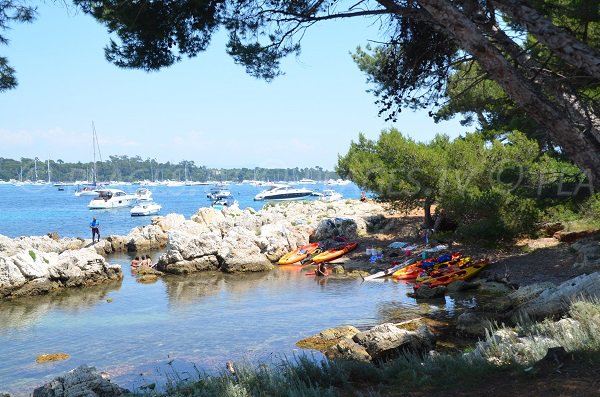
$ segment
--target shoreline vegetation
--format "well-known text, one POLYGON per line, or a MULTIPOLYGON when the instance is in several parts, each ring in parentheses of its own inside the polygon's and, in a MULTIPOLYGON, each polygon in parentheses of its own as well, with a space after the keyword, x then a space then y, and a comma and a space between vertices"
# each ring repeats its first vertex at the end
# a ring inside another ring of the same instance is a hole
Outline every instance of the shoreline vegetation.
MULTIPOLYGON (((480 395, 484 383, 488 381, 504 387, 508 376, 514 384, 535 384, 532 395, 543 395, 550 383, 559 389, 565 385, 545 382, 561 368, 574 368, 577 376, 589 376, 582 367, 599 362, 600 334, 600 244, 595 230, 569 232, 555 229, 551 237, 521 240, 516 244, 491 247, 479 244, 454 242, 451 248, 465 254, 489 257, 493 263, 472 282, 454 282, 443 293, 460 296, 477 294, 479 303, 471 312, 461 314, 454 324, 441 324, 425 315, 407 314, 407 320, 397 324, 382 324, 365 331, 343 324, 298 342, 299 347, 321 351, 328 359, 321 362, 306 354, 273 365, 230 364, 216 375, 199 374, 194 382, 176 382, 159 392, 155 384, 133 392, 140 394, 180 396, 299 395, 372 395, 391 396, 414 395, 435 391, 439 395, 480 395), (459 334, 464 343, 448 343, 459 334)), ((151 225, 135 228, 126 236, 109 236, 94 244, 83 239, 40 237, 0 238, 0 258, 4 271, 1 297, 7 298, 48 293, 62 287, 80 287, 122 277, 121 267, 106 263, 105 256, 115 251, 146 251, 150 249, 164 249, 155 270, 140 272, 139 278, 157 277, 203 271, 245 272, 270 270, 281 256, 297 247, 341 234, 359 242, 359 248, 331 264, 331 278, 363 277, 381 268, 385 264, 369 262, 364 253, 365 246, 384 246, 385 259, 394 252, 387 244, 394 241, 415 241, 420 238, 422 216, 398 212, 387 204, 346 200, 326 203, 314 201, 268 205, 262 210, 227 208, 223 212, 204 207, 189 219, 173 214, 153 218, 151 225), (29 273, 15 278, 15 269, 28 269, 29 273), (75 269, 94 268, 87 276, 75 269), (25 287, 28 278, 36 287, 25 287), (79 274, 71 279, 70 272, 79 274)), ((104 396, 120 395, 126 392, 88 367, 81 367, 34 391, 34 397, 49 396, 78 379, 78 387, 104 387, 104 396)), ((438 243, 437 238, 447 238, 447 234, 432 235, 432 244, 438 243)))
POLYGON ((139 156, 112 155, 104 161, 90 162, 66 162, 60 159, 55 160, 51 159, 25 158, 18 160, 0 157, 0 181, 46 181, 54 183, 71 183, 77 181, 117 181, 126 182, 149 181, 168 181, 166 180, 207 182, 252 180, 273 181, 296 181, 306 178, 317 180, 339 179, 338 175, 333 171, 326 170, 321 167, 269 168, 258 167, 250 168, 245 167, 237 168, 211 168, 201 165, 196 165, 194 161, 188 160, 183 160, 178 163, 162 162, 149 158, 143 159, 139 156))

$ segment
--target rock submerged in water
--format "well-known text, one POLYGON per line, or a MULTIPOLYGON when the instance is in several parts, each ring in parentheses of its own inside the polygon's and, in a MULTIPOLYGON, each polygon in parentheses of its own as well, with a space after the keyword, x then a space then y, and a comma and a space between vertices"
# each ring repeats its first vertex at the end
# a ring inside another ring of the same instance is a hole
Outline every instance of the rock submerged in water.
POLYGON ((65 353, 53 353, 51 354, 42 354, 38 356, 37 355, 36 362, 39 364, 47 363, 66 360, 70 358, 70 355, 65 353))

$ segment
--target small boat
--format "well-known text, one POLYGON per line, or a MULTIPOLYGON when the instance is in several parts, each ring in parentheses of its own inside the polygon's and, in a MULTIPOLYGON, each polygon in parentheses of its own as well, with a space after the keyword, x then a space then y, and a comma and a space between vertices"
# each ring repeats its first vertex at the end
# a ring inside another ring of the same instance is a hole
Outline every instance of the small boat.
POLYGON ((322 195, 319 196, 319 200, 324 201, 334 201, 339 200, 342 198, 342 194, 331 189, 324 189, 322 195))
POLYGON ((471 266, 471 257, 466 257, 447 262, 434 265, 431 269, 425 270, 416 277, 416 282, 418 283, 429 282, 434 280, 437 278, 458 270, 471 266))
POLYGON ((238 201, 233 198, 233 196, 225 198, 220 198, 212 202, 211 207, 215 209, 220 210, 224 209, 226 207, 231 207, 239 205, 238 201))
POLYGON ((458 260, 463 256, 459 253, 455 253, 451 254, 445 254, 438 257, 419 261, 411 265, 398 270, 393 273, 392 277, 397 280, 414 280, 421 274, 429 270, 435 270, 441 267, 446 266, 458 260))
POLYGON ((84 186, 79 189, 74 193, 76 197, 83 196, 98 196, 97 186, 84 186))
POLYGON ((422 282, 415 285, 413 289, 417 289, 424 286, 431 288, 434 288, 440 286, 444 286, 458 280, 468 280, 472 278, 490 263, 488 260, 484 259, 457 270, 447 273, 443 276, 432 278, 431 280, 422 282))
POLYGON ((210 192, 207 194, 207 198, 213 201, 216 201, 222 199, 226 199, 233 198, 233 194, 228 190, 227 189, 219 188, 213 187, 215 188, 211 188, 210 192))
POLYGON ((314 180, 308 178, 304 178, 300 180, 299 179, 298 184, 314 184, 318 183, 314 180))
POLYGON ((123 207, 129 207, 133 205, 137 202, 137 197, 134 195, 125 193, 124 191, 116 189, 102 189, 97 191, 99 196, 93 199, 92 199, 88 205, 88 209, 107 209, 123 207))
POLYGON ((135 197, 136 196, 138 201, 151 201, 152 199, 152 194, 150 190, 146 188, 138 188, 135 193, 135 197))
POLYGON ((286 200, 293 200, 306 198, 312 195, 314 193, 312 191, 304 188, 296 188, 286 185, 277 184, 267 190, 261 192, 254 197, 254 201, 271 200, 277 200, 281 201, 286 200))
POLYGON ((333 248, 325 251, 311 259, 311 262, 316 263, 324 262, 333 260, 353 250, 358 246, 358 242, 350 242, 344 244, 337 248, 333 248))
POLYGON ((393 274, 399 270, 411 266, 413 263, 418 258, 414 257, 400 263, 396 262, 391 264, 393 265, 389 268, 370 275, 364 278, 365 281, 374 280, 379 278, 388 276, 393 274))
POLYGON ((288 265, 296 263, 301 261, 306 258, 311 254, 315 252, 319 247, 321 243, 313 243, 300 247, 295 250, 288 253, 278 260, 278 265, 288 265))
POLYGON ((147 216, 157 214, 159 213, 162 207, 157 203, 150 201, 140 202, 130 210, 130 216, 147 216))

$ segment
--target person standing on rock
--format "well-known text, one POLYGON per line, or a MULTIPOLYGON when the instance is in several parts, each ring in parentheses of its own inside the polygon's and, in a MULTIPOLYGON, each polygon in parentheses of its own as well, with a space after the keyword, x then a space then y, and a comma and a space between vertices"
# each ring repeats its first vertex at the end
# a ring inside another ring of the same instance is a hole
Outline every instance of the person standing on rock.
POLYGON ((96 220, 95 216, 92 221, 91 223, 90 221, 90 226, 92 233, 92 243, 94 243, 95 239, 96 234, 97 236, 98 243, 100 240, 100 229, 99 231, 100 223, 96 220))

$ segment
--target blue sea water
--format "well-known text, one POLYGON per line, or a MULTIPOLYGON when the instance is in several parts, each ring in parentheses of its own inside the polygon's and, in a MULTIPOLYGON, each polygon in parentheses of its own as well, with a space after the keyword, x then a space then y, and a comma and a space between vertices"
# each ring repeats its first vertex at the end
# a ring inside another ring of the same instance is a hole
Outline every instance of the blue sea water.
MULTIPOLYGON (((272 271, 256 274, 199 273, 186 276, 166 276, 151 284, 138 283, 130 267, 131 254, 117 253, 107 258, 110 263, 122 265, 124 278, 121 282, 82 289, 70 289, 45 296, 37 296, 0 302, 0 391, 18 397, 30 395, 34 388, 82 364, 90 365, 108 373, 117 384, 135 391, 145 384, 156 383, 160 385, 171 379, 194 377, 197 371, 211 373, 223 369, 227 360, 271 363, 300 354, 314 354, 318 360, 321 354, 303 351, 294 345, 297 341, 329 327, 349 324, 362 328, 389 321, 398 321, 433 312, 443 317, 455 316, 462 308, 472 306, 471 297, 463 301, 447 298, 427 304, 418 303, 405 295, 413 288, 408 284, 389 281, 365 282, 358 280, 317 279, 305 275, 307 268, 299 266, 281 266, 272 271), (37 365, 36 356, 48 353, 68 353, 70 360, 37 365)), ((86 208, 89 198, 75 197, 72 190, 61 192, 55 188, 0 186, 0 234, 11 236, 44 234, 55 230, 64 236, 87 236, 89 219, 94 215, 102 222, 104 234, 126 234, 132 227, 147 224, 150 219, 130 217, 128 209, 96 212, 86 208)), ((200 207, 208 205, 205 186, 151 188, 156 201, 163 205, 163 214, 174 212, 190 217, 200 207)), ((261 207, 263 203, 251 201, 259 187, 232 185, 231 190, 243 206, 261 207)), ((335 187, 347 197, 359 197, 360 191, 354 185, 335 187)))
MULTIPOLYGON (((86 207, 92 197, 74 195, 76 187, 68 185, 63 192, 51 185, 27 185, 17 186, 4 184, 0 186, 0 234, 11 237, 39 235, 44 235, 50 232, 58 232, 60 236, 91 238, 89 226, 92 216, 100 220, 102 236, 115 235, 126 235, 133 227, 150 224, 150 217, 130 217, 129 208, 123 208, 107 210, 90 210, 86 207)), ((187 219, 200 208, 210 206, 207 194, 213 186, 209 185, 175 187, 157 186, 149 187, 153 194, 153 200, 163 206, 160 215, 171 213, 183 214, 187 219)), ((232 184, 228 188, 239 202, 240 208, 250 208, 261 209, 265 202, 253 200, 254 195, 267 188, 245 184, 232 184)), ((320 191, 325 188, 331 188, 342 193, 344 198, 360 198, 360 189, 354 184, 336 186, 318 185, 307 185, 310 190, 320 191)), ((132 185, 115 187, 133 194, 139 186, 132 185)))

